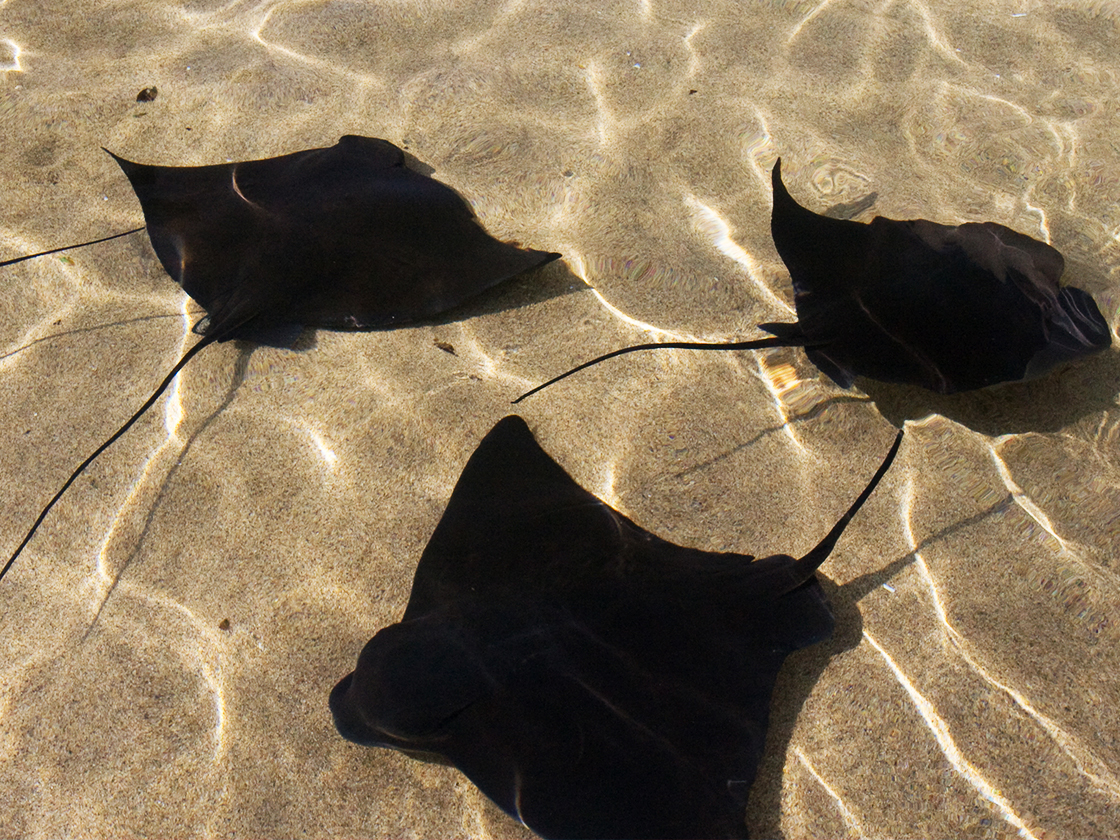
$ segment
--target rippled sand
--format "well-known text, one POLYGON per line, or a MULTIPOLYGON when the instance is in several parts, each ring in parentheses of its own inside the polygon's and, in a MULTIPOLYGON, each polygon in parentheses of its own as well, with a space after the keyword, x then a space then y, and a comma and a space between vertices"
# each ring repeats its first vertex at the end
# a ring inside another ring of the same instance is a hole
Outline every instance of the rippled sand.
MULTIPOLYGON (((1120 18, 1112 3, 1067 0, 490 2, 0 2, 0 259, 142 224, 132 189, 101 145, 137 161, 186 165, 266 157, 334 143, 344 132, 383 137, 403 146, 469 199, 493 234, 566 256, 456 321, 366 334, 318 332, 302 352, 228 344, 209 348, 188 366, 176 391, 78 480, 0 587, 0 836, 527 836, 454 770, 344 743, 332 729, 326 696, 373 632, 401 616, 416 561, 469 454, 520 391, 599 351, 663 337, 752 337, 756 322, 789 319, 792 291, 769 236, 769 166, 781 154, 792 194, 816 211, 878 192, 873 214, 949 222, 993 220, 1053 243, 1067 256, 1067 279, 1093 293, 1115 332, 1120 298, 1120 18), (157 100, 138 104, 137 91, 155 85, 157 100)), ((822 378, 800 352, 638 354, 581 374, 519 406, 544 446, 584 485, 657 534, 690 546, 755 553, 804 552, 857 494, 891 442, 892 424, 911 420, 900 459, 822 570, 839 621, 835 639, 792 656, 778 684, 768 750, 746 817, 757 836, 1107 837, 1120 835, 1120 524, 1120 351, 1115 349, 1041 381, 948 398, 864 381, 847 393, 822 378)), ((189 344, 198 310, 165 275, 143 234, 2 269, 0 333, 0 474, 5 488, 0 541, 5 556, 70 469, 132 412, 189 344)))

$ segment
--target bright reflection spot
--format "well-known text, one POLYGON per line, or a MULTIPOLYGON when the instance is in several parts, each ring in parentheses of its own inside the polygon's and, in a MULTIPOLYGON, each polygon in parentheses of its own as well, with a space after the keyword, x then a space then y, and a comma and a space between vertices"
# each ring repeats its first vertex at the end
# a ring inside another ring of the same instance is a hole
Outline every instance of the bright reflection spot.
POLYGON ((259 204, 253 201, 246 196, 241 189, 238 182, 238 166, 234 166, 231 171, 230 176, 230 180, 231 188, 236 195, 252 208, 264 211, 259 204))
POLYGON ((761 365, 765 374, 769 377, 774 388, 780 394, 798 386, 802 381, 794 367, 787 363, 780 363, 771 367, 763 359, 761 365))
POLYGON ((615 486, 616 480, 615 463, 612 461, 606 464, 601 481, 601 491, 597 494, 600 499, 613 507, 617 509, 618 503, 615 486))
POLYGON ((525 819, 522 814, 522 808, 521 799, 523 787, 521 773, 515 768, 513 781, 514 791, 514 810, 516 818, 523 824, 526 824, 525 819))
MULTIPOLYGON (((169 388, 164 410, 164 423, 166 431, 169 437, 174 436, 183 417, 182 405, 179 394, 180 375, 175 377, 169 388)), ((193 336, 191 329, 191 314, 189 306, 191 298, 184 294, 181 301, 181 308, 184 330, 179 349, 180 357, 186 352, 188 343, 193 336)))
POLYGON ((690 56, 687 78, 692 79, 698 70, 700 65, 700 60, 691 43, 691 39, 699 32, 706 28, 706 23, 695 23, 683 40, 690 56))
POLYGON ((597 120, 597 131, 600 144, 606 145, 610 137, 610 124, 614 122, 601 88, 601 74, 596 63, 589 61, 586 71, 587 83, 595 100, 597 120))
POLYGON ((1051 243, 1051 235, 1046 214, 1042 207, 1036 207, 1026 200, 1026 205, 1029 211, 1039 217, 1039 227, 1045 242, 1051 243))
POLYGON ((290 428, 301 434, 305 434, 311 441, 316 451, 331 470, 333 471, 338 460, 338 455, 318 430, 310 426, 304 419, 290 416, 281 416, 280 419, 287 423, 290 428))
POLYGON ((787 362, 779 362, 771 363, 771 358, 781 354, 758 352, 756 356, 759 368, 763 375, 769 379, 769 386, 774 394, 780 399, 786 417, 801 417, 814 411, 822 404, 823 396, 815 380, 802 378, 795 367, 787 362))
MULTIPOLYGON (((762 353, 755 353, 754 355, 760 376, 759 377, 769 392, 776 411, 781 421, 783 431, 794 445, 801 451, 805 450, 804 445, 800 442, 795 433, 783 399, 783 392, 801 382, 793 372, 793 384, 785 384, 788 380, 788 375, 783 372, 776 375, 772 371, 762 353)), ((779 364, 775 366, 774 371, 780 371, 790 365, 779 364)))
POLYGON ((308 434, 312 439, 326 463, 333 468, 338 459, 336 454, 316 431, 312 430, 308 430, 308 434))
POLYGON ((5 72, 22 72, 23 70, 19 61, 19 57, 22 51, 19 45, 9 39, 0 39, 0 45, 6 46, 7 57, 4 55, 5 50, 0 47, 0 71, 5 72))

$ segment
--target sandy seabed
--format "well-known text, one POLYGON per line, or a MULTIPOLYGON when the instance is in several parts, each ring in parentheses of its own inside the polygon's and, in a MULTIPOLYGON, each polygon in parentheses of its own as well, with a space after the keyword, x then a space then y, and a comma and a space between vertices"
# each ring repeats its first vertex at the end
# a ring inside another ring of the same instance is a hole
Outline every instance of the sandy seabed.
MULTIPOLYGON (((271 157, 361 134, 394 141, 466 197, 495 236, 565 255, 456 320, 370 333, 315 332, 298 351, 229 343, 209 348, 187 367, 176 390, 79 479, 0 586, 0 836, 529 836, 455 770, 345 743, 334 731, 325 699, 370 635, 401 617, 416 562, 471 451, 522 390, 598 352, 653 339, 752 337, 758 322, 789 320, 793 293, 769 235, 769 169, 780 154, 791 193, 815 211, 878 192, 871 216, 998 222, 1054 244, 1067 257, 1066 279, 1092 293, 1115 332, 1120 314, 1120 12, 1115 4, 1083 0, 477 2, 0 0, 0 259, 142 225, 138 201, 104 146, 133 160, 182 166, 271 157)), ((839 623, 834 639, 791 656, 777 686, 768 748, 745 819, 758 837, 1114 837, 1120 834, 1120 351, 1115 348, 1042 380, 949 397, 861 380, 848 392, 833 386, 797 351, 638 354, 586 372, 518 406, 542 444, 580 483, 654 533, 687 546, 748 553, 803 552, 820 538, 873 472, 899 424, 909 430, 897 463, 821 571, 839 623)), ((140 235, 0 269, 1 544, 8 553, 70 470, 134 410, 190 343, 199 310, 164 273, 145 236, 140 235)))

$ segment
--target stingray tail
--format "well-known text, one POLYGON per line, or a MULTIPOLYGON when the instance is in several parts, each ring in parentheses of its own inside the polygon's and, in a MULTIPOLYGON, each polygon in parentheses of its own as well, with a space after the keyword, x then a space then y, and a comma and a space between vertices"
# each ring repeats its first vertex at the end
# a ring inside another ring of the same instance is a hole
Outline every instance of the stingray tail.
POLYGON ((847 525, 873 492, 892 464, 903 440, 903 430, 899 430, 893 445, 869 483, 850 507, 829 532, 811 551, 796 561, 792 569, 791 583, 786 592, 808 581, 829 555, 841 536, 847 525))
POLYGON ((11 265, 38 257, 70 250, 119 238, 142 231, 146 228, 142 226, 127 231, 100 238, 77 244, 65 246, 44 251, 11 259, 0 261, 0 267, 11 265))
POLYGON ((147 400, 123 425, 76 468, 67 480, 42 510, 22 541, 11 556, 0 572, 0 580, 6 574, 20 554, 32 538, 50 511, 66 491, 85 469, 128 430, 160 397, 183 367, 201 350, 218 339, 216 335, 207 335, 202 338, 188 350, 147 400))
MULTIPOLYGON (((533 388, 511 402, 517 404, 549 386, 598 363, 618 356, 634 352, 655 349, 718 350, 750 350, 783 347, 797 347, 812 346, 815 342, 811 342, 799 333, 737 342, 718 342, 714 343, 696 342, 679 342, 649 343, 627 347, 605 354, 583 363, 533 388)), ((762 325, 770 331, 769 327, 781 325, 762 325)))

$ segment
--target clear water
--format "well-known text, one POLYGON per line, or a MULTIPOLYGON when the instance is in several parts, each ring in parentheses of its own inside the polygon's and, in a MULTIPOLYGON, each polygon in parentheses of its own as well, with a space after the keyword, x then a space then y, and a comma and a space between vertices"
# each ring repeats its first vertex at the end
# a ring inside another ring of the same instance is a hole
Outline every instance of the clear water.
MULTIPOLYGON (((142 224, 133 191, 101 146, 140 162, 188 165, 267 157, 332 143, 345 132, 383 137, 403 146, 469 199, 494 235, 565 255, 565 261, 511 287, 499 305, 465 320, 358 335, 321 331, 303 352, 221 344, 190 364, 176 391, 80 479, 0 586, 0 834, 11 836, 526 836, 454 770, 344 743, 333 731, 325 697, 375 630, 400 618, 416 561, 468 455, 519 392, 592 354, 657 337, 751 337, 758 322, 788 319, 792 292, 769 235, 769 166, 781 154, 790 191, 813 210, 879 193, 871 214, 954 223, 989 219, 1051 242, 1067 257, 1067 280, 1093 293, 1115 333, 1120 312, 1120 14, 1114 4, 1084 0, 487 2, 140 2, 7 0, 0 1, 0 259, 142 224)), ((805 551, 850 502, 890 444, 893 423, 911 422, 898 462, 822 571, 840 624, 835 639, 792 656, 776 690, 770 742, 746 819, 757 836, 1103 837, 1120 835, 1120 578, 1120 352, 1115 349, 1039 381, 948 398, 865 382, 841 392, 792 349, 756 354, 645 353, 603 365, 518 406, 544 446, 584 485, 655 533, 685 545, 758 554, 805 551)), ((189 343, 198 310, 165 275, 143 235, 3 269, 0 326, 0 472, 5 486, 0 545, 13 546, 62 478, 141 402, 189 343)))

